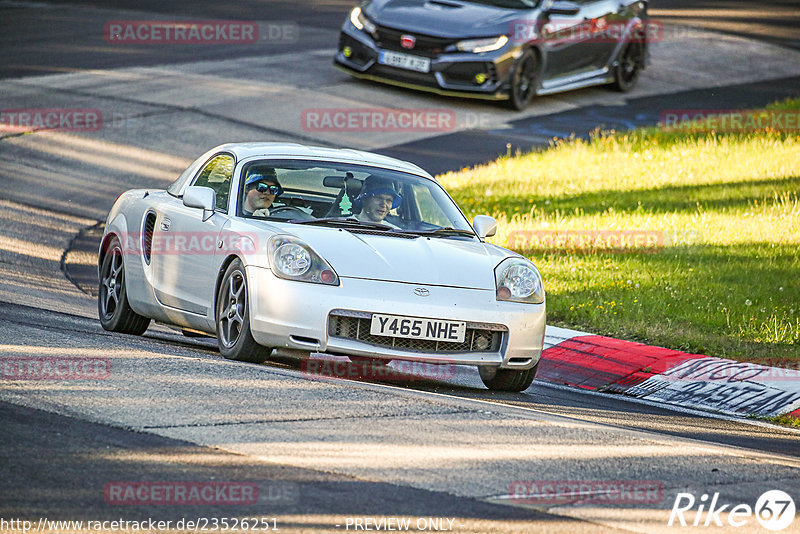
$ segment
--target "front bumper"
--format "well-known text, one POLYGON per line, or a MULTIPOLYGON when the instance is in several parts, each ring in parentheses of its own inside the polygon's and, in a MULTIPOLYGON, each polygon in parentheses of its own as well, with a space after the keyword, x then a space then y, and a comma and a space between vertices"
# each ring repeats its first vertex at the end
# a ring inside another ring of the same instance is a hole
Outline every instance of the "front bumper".
POLYGON ((330 286, 285 280, 277 277, 267 268, 248 265, 246 269, 251 298, 249 305, 251 329, 254 338, 258 343, 268 347, 411 361, 500 367, 514 369, 529 369, 538 362, 543 346, 545 323, 545 306, 497 301, 494 291, 434 286, 429 286, 430 297, 417 297, 412 290, 420 285, 342 277, 340 286, 330 286), (496 333, 495 341, 488 344, 425 350, 401 342, 396 347, 387 346, 372 337, 355 338, 341 333, 342 329, 332 323, 332 311, 337 317, 348 316, 364 320, 374 313, 466 321, 468 328, 490 330, 496 333))
POLYGON ((334 60, 334 65, 355 77, 445 95, 494 100, 508 100, 510 72, 514 61, 512 53, 507 47, 492 52, 478 53, 457 53, 421 54, 430 59, 430 72, 424 73, 383 65, 378 62, 379 53, 383 49, 415 55, 413 50, 405 50, 395 47, 382 47, 368 35, 347 23, 341 32, 339 44, 334 60), (346 57, 343 50, 349 48, 350 56, 346 57), (484 81, 479 83, 475 78, 480 75, 484 81))

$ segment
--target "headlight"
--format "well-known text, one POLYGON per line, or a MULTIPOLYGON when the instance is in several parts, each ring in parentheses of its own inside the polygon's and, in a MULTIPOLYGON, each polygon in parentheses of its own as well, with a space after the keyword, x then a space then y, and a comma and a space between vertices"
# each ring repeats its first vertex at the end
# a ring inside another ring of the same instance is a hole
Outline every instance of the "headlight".
POLYGON ((332 285, 340 285, 338 276, 328 262, 323 259, 301 240, 293 237, 279 235, 271 238, 268 245, 268 252, 274 274, 279 277, 285 279, 332 285))
POLYGON ((503 47, 508 41, 508 37, 502 34, 501 36, 492 38, 477 39, 461 41, 456 44, 456 48, 460 51, 464 52, 477 53, 487 52, 497 50, 503 47))
POLYGON ((353 25, 358 29, 373 34, 376 30, 375 24, 370 21, 362 12, 361 7, 354 7, 350 14, 350 20, 353 25))
POLYGON ((545 295, 541 277, 535 266, 530 262, 521 258, 508 258, 499 264, 495 269, 495 273, 497 293, 497 300, 530 303, 538 304, 544 302, 545 295))

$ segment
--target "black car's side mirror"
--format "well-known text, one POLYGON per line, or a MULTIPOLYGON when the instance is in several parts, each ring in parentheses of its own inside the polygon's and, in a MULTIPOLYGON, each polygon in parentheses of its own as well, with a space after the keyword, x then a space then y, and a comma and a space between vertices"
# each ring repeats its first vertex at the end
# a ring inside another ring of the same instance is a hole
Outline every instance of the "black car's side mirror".
POLYGON ((580 11, 580 6, 574 2, 567 0, 556 0, 551 6, 551 7, 545 10, 544 14, 548 16, 551 15, 555 15, 572 16, 577 15, 580 11))

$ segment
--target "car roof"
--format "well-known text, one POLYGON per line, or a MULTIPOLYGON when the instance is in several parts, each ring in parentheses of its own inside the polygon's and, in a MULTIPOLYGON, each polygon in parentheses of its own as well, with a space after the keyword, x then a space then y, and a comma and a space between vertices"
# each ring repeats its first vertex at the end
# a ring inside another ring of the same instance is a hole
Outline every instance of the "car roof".
POLYGON ((275 157, 306 158, 349 162, 392 169, 432 178, 431 175, 415 164, 394 158, 373 153, 351 149, 340 149, 305 145, 296 143, 256 142, 245 142, 243 143, 229 143, 216 147, 213 152, 227 151, 233 154, 237 160, 242 160, 260 157, 275 157))

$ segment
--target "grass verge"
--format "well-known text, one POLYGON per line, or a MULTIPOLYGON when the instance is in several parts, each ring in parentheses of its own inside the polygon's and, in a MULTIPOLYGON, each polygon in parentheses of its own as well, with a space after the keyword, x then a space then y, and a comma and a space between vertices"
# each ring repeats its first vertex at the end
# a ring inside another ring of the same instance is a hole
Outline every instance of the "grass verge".
MULTIPOLYGON (((797 369, 800 364, 800 136, 797 128, 781 132, 770 128, 738 133, 723 133, 651 127, 624 133, 599 133, 589 142, 574 139, 555 143, 548 150, 501 158, 489 164, 438 177, 469 217, 484 213, 495 216, 501 228, 492 242, 518 250, 535 262, 545 278, 549 323, 691 352, 797 369)), ((769 105, 769 112, 796 112, 800 107, 800 98, 769 105)))

